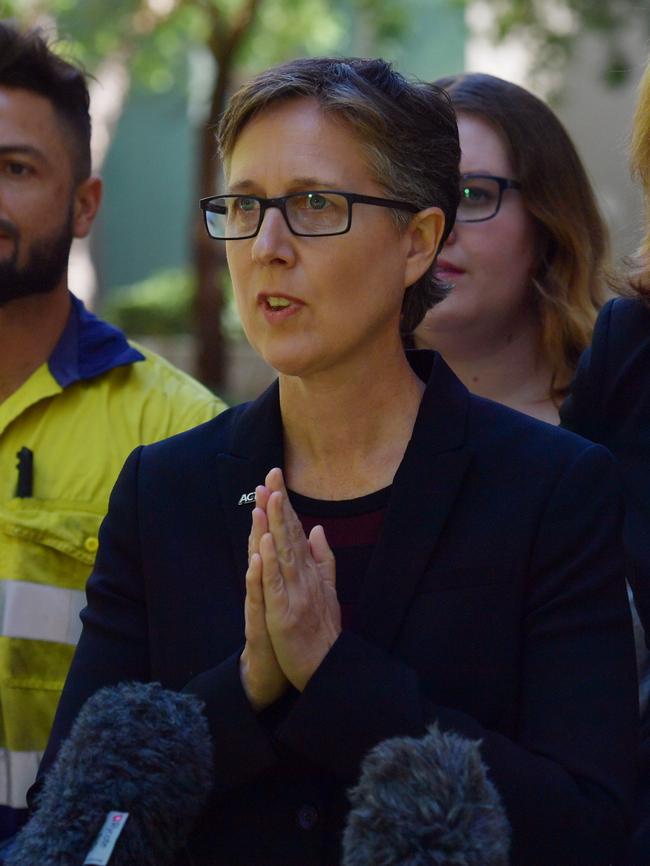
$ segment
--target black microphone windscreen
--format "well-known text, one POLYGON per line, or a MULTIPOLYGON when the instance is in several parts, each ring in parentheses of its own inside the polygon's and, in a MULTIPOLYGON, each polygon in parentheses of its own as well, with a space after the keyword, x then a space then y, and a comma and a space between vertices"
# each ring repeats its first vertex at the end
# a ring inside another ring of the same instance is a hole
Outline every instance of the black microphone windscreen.
POLYGON ((209 795, 212 778, 212 742, 199 698, 163 689, 158 683, 128 683, 101 689, 86 701, 44 782, 37 800, 37 811, 19 835, 6 866, 82 866, 110 810, 130 813, 109 861, 111 866, 162 866, 172 863, 209 795))
POLYGON ((480 744, 450 732, 442 732, 433 725, 423 738, 395 738, 381 743, 369 752, 363 763, 359 783, 349 793, 351 808, 343 838, 343 866, 507 866, 510 843, 510 827, 496 789, 488 778, 479 751, 480 744))

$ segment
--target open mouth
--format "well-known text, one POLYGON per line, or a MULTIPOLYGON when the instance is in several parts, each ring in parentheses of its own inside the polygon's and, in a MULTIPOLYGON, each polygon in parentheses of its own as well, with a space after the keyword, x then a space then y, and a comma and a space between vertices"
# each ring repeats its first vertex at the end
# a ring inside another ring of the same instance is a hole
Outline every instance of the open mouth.
POLYGON ((274 296, 268 296, 266 299, 266 303, 269 309, 274 311, 284 309, 290 306, 291 302, 286 298, 274 296))

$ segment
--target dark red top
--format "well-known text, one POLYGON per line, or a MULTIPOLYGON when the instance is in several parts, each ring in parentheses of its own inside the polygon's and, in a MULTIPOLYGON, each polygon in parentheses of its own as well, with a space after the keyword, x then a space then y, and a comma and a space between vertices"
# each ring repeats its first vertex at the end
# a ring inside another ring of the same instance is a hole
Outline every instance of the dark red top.
POLYGON ((341 606, 343 628, 348 629, 353 625, 358 600, 372 552, 380 534, 391 489, 387 487, 371 494, 351 500, 332 501, 312 499, 289 491, 290 500, 301 522, 306 535, 318 524, 322 525, 327 539, 334 553, 336 560, 337 595, 341 606))

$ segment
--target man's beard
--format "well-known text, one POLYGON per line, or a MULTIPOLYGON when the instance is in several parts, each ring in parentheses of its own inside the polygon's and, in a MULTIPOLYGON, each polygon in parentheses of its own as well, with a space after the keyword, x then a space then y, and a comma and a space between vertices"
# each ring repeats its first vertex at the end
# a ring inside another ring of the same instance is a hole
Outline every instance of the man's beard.
POLYGON ((27 262, 20 268, 17 263, 21 241, 17 228, 7 220, 0 219, 0 232, 5 233, 14 241, 14 253, 8 257, 0 260, 0 307, 16 299, 34 295, 50 293, 59 285, 67 268, 70 249, 73 238, 73 216, 71 207, 62 229, 47 238, 34 241, 28 249, 27 262))

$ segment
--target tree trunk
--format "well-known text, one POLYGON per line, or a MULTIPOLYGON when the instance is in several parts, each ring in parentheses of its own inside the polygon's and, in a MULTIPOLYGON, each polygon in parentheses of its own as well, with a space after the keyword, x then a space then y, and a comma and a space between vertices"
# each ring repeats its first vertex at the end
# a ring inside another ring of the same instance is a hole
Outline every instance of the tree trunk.
MULTIPOLYGON (((223 304, 223 275, 226 269, 225 244, 211 239, 204 228, 202 214, 198 213, 195 224, 194 239, 194 254, 196 281, 196 292, 194 310, 194 321, 197 344, 197 357, 196 372, 199 379, 214 391, 221 391, 226 384, 225 343, 221 323, 223 304)), ((261 0, 245 0, 232 24, 228 28, 217 6, 213 10, 213 25, 208 45, 216 65, 217 75, 212 95, 208 121, 199 132, 199 185, 200 195, 216 194, 221 168, 217 153, 213 127, 226 106, 238 48, 252 26, 261 0)))
MULTIPOLYGON (((221 323, 221 316, 223 305, 223 274, 226 264, 224 243, 210 238, 205 230, 202 213, 198 213, 195 220, 194 241, 194 261, 196 281, 196 292, 194 306, 194 325, 197 348, 196 371, 198 377, 210 390, 222 391, 226 383, 225 346, 221 323)), ((225 98, 225 78, 220 71, 218 84, 213 94, 209 122, 204 125, 199 134, 199 187, 201 196, 216 193, 220 167, 216 152, 216 142, 212 126, 214 118, 219 117, 225 98)))

